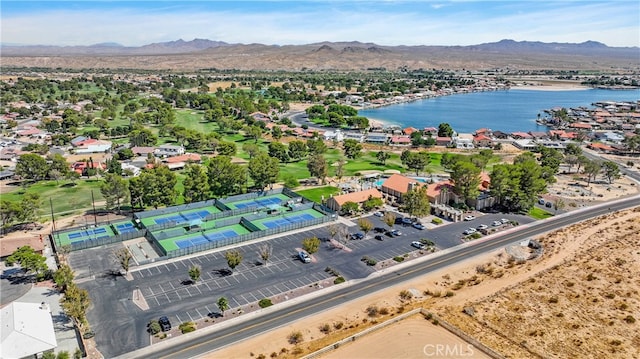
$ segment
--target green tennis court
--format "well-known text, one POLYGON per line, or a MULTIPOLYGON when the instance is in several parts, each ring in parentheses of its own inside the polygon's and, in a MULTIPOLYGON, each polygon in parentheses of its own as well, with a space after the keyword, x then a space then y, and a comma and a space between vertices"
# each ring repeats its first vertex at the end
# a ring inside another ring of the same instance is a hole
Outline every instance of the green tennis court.
POLYGON ((84 229, 68 232, 63 233, 59 233, 54 236, 56 241, 59 246, 70 245, 71 243, 88 241, 106 238, 114 236, 115 234, 110 225, 106 224, 94 228, 90 228, 84 229))
POLYGON ((240 224, 237 224, 228 226, 216 228, 211 230, 199 231, 193 231, 184 235, 170 238, 158 241, 158 242, 166 252, 174 251, 179 249, 183 249, 188 247, 207 243, 249 233, 251 232, 240 224))
POLYGON ((269 217, 251 221, 255 225, 262 230, 279 227, 314 219, 319 218, 324 216, 324 214, 314 209, 308 209, 301 211, 293 212, 289 212, 286 214, 273 217, 269 217))

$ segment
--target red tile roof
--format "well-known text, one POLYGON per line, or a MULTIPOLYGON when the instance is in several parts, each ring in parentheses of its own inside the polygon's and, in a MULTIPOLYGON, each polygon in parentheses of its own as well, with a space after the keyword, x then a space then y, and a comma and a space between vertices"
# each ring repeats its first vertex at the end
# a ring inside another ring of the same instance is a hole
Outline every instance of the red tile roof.
POLYGON ((382 186, 394 191, 401 193, 407 193, 410 183, 414 183, 418 186, 424 185, 418 181, 399 174, 394 174, 383 182, 382 186))
POLYGON ((186 162, 190 161, 195 162, 201 162, 201 157, 199 154, 189 153, 181 155, 167 158, 165 161, 167 163, 171 163, 186 162))
POLYGON ((365 201, 371 197, 374 198, 382 198, 382 195, 380 191, 376 189, 367 190, 338 195, 331 197, 341 206, 347 202, 361 203, 365 201))

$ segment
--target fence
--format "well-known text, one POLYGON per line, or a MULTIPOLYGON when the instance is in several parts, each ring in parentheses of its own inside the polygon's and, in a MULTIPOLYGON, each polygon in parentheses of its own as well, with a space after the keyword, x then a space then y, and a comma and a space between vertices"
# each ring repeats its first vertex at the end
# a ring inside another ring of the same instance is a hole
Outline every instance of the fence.
POLYGON ((216 205, 216 199, 204 201, 179 205, 163 208, 134 213, 135 217, 140 219, 145 218, 153 217, 163 215, 191 210, 207 207, 211 207, 216 205))
POLYGON ((313 209, 318 211, 326 215, 326 216, 330 216, 334 217, 335 216, 335 212, 324 205, 316 203, 313 203, 313 209))
MULTIPOLYGON (((111 244, 146 236, 147 232, 146 230, 138 230, 135 231, 124 233, 109 237, 92 239, 70 243, 71 251, 81 250, 111 244)), ((59 249, 57 240, 54 236, 53 242, 56 247, 56 251, 59 249)))
POLYGON ((277 234, 284 232, 295 230, 332 221, 336 219, 328 216, 323 216, 323 217, 311 219, 309 220, 268 229, 248 233, 233 237, 218 240, 190 247, 167 252, 161 251, 168 258, 173 258, 181 256, 188 255, 203 251, 240 243, 255 239, 277 234))

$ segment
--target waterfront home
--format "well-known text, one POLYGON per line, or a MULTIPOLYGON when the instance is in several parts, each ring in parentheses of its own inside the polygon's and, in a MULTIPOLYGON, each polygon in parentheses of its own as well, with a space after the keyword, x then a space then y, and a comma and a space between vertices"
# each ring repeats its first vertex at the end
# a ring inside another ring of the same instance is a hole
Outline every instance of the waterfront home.
POLYGON ((509 139, 509 134, 498 130, 493 132, 493 137, 495 137, 497 139, 509 139))
POLYGON ((493 136, 492 135, 492 130, 487 128, 479 128, 481 129, 477 129, 474 134, 477 135, 483 135, 489 137, 493 136))
POLYGON ((326 201, 326 206, 331 209, 337 212, 341 211, 343 205, 348 202, 352 202, 360 205, 366 201, 372 198, 383 198, 382 193, 377 189, 373 188, 368 190, 354 192, 332 196, 326 201))
POLYGON ((450 137, 437 136, 436 139, 436 146, 450 146, 452 143, 452 138, 450 137))
POLYGON ((469 138, 465 136, 458 136, 453 139, 453 143, 455 148, 468 149, 474 149, 473 138, 469 138))
POLYGON ((512 132, 511 135, 511 137, 517 140, 522 139, 530 139, 533 137, 529 134, 524 132, 512 132))
POLYGON ((616 152, 614 147, 602 143, 598 143, 596 142, 587 145, 588 148, 594 150, 605 153, 612 153, 616 152))
POLYGON ((484 134, 477 134, 477 135, 473 137, 473 144, 477 147, 491 147, 493 146, 493 142, 491 138, 484 134))
POLYGON ((365 135, 364 134, 360 132, 355 132, 351 131, 349 132, 345 132, 344 135, 344 139, 352 139, 357 141, 358 142, 364 142, 365 135))
POLYGON ((434 127, 425 127, 422 132, 426 136, 436 137, 438 133, 438 129, 434 127))
POLYGON ((389 135, 385 133, 379 132, 369 132, 366 136, 366 137, 365 141, 369 143, 384 144, 386 144, 389 139, 389 135))
POLYGON ((531 131, 527 133, 529 133, 533 139, 540 140, 544 140, 549 139, 549 136, 547 132, 537 131, 531 131))
POLYGON ((391 146, 407 146, 411 145, 411 138, 407 136, 392 136, 389 142, 391 146))
POLYGON ((416 132, 420 131, 419 130, 413 127, 408 127, 403 129, 403 134, 409 136, 413 133, 416 132))
POLYGON ((512 145, 521 150, 530 151, 532 151, 536 149, 538 145, 534 140, 530 139, 517 139, 512 141, 512 145))
POLYGON ((577 123, 573 123, 568 126, 571 128, 581 130, 587 130, 587 131, 592 129, 592 125, 588 123, 583 123, 579 122, 577 123))

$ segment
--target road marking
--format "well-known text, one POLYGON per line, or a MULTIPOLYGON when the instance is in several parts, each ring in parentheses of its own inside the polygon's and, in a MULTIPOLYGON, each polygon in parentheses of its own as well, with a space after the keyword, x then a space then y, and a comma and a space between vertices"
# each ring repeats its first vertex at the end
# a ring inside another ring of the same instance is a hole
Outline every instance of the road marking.
POLYGON ((168 282, 172 288, 174 291, 175 289, 174 285, 170 282, 168 282))
POLYGON ((195 310, 198 314, 199 318, 200 319, 204 317, 198 310, 196 307, 195 310))
POLYGON ((204 282, 205 286, 210 290, 208 291, 212 291, 212 289, 210 288, 208 283, 206 282, 204 282))
POLYGON ((149 287, 147 288, 150 293, 152 296, 155 295, 151 288, 152 287, 149 287))
POLYGON ((241 307, 241 306, 237 301, 236 299, 232 297, 231 300, 236 303, 236 307, 241 307))

